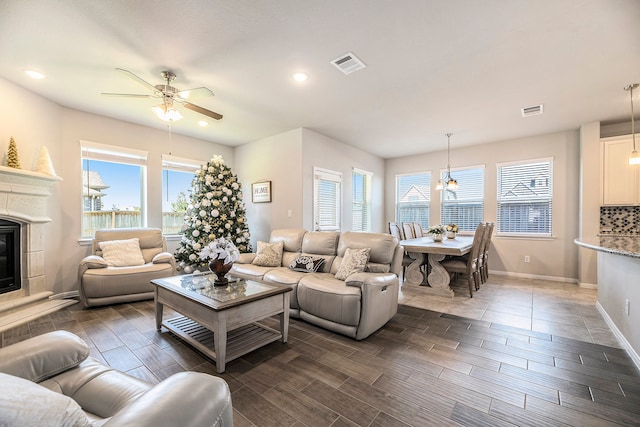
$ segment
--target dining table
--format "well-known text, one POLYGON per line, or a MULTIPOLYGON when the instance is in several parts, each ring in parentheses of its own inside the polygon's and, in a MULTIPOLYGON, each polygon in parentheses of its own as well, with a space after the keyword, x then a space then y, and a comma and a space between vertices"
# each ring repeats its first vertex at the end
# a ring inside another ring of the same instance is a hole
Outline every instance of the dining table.
POLYGON ((451 278, 449 273, 440 263, 447 255, 461 256, 471 252, 474 236, 465 236, 457 235, 453 238, 445 238, 441 241, 434 241, 433 237, 427 236, 416 238, 403 240, 399 243, 414 261, 407 267, 404 279, 404 284, 424 286, 427 293, 443 296, 454 297, 454 292, 450 286, 450 282, 451 278), (422 267, 425 263, 425 259, 428 259, 429 271, 428 275, 423 272, 422 267))

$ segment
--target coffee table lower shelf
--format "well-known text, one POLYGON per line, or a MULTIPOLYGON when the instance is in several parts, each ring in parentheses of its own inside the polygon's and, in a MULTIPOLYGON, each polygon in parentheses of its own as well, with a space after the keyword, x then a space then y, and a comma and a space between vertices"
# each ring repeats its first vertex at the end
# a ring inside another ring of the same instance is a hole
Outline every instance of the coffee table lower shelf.
MULTIPOLYGON (((229 362, 269 343, 280 340, 282 337, 281 333, 265 326, 255 323, 253 323, 227 332, 227 338, 225 362, 229 362)), ((214 345, 214 333, 210 330, 197 322, 185 316, 178 316, 173 318, 163 320, 162 325, 167 329, 180 337, 207 356, 217 362, 217 357, 214 345)))

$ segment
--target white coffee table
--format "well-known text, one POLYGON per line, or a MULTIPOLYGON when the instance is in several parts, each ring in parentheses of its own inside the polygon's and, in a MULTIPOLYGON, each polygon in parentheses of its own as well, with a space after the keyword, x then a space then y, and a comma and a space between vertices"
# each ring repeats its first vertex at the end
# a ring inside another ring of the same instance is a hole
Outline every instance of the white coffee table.
POLYGON ((224 372, 226 363, 265 345, 275 341, 287 342, 289 321, 289 304, 291 287, 269 284, 251 280, 237 279, 230 280, 229 286, 219 287, 212 286, 215 275, 183 275, 151 280, 155 289, 156 327, 159 331, 163 326, 215 361, 218 373, 224 372), (279 315, 280 323, 280 330, 275 330, 257 322, 274 315, 279 315), (163 320, 163 309, 166 305, 182 315, 163 320))

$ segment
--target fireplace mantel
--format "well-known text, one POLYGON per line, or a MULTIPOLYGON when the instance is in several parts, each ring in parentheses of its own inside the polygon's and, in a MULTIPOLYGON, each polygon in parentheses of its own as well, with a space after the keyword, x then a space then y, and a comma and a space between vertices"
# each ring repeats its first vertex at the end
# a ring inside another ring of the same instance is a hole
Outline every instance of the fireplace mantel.
POLYGON ((61 177, 47 175, 37 172, 7 167, 5 166, 0 166, 0 216, 28 223, 42 223, 52 221, 46 214, 44 199, 51 195, 50 189, 52 185, 59 181, 63 181, 61 177))

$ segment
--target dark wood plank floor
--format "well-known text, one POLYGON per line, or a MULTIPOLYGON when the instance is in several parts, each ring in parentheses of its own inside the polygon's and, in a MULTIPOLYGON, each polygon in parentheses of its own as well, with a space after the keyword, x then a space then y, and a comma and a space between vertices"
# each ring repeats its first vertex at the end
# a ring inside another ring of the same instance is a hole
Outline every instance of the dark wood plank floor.
MULTIPOLYGON (((429 425, 506 426, 583 426, 640 425, 640 375, 624 350, 513 327, 400 305, 399 312, 387 325, 364 341, 356 341, 292 319, 288 344, 274 343, 227 364, 227 371, 221 375, 231 387, 235 426, 425 426, 429 425)), ((177 372, 191 370, 217 375, 214 364, 169 333, 155 331, 153 301, 84 310, 76 305, 3 333, 2 347, 51 330, 64 329, 78 334, 91 346, 93 356, 114 367, 151 382, 158 382, 177 372)), ((276 326, 276 319, 266 319, 266 323, 276 326)))

